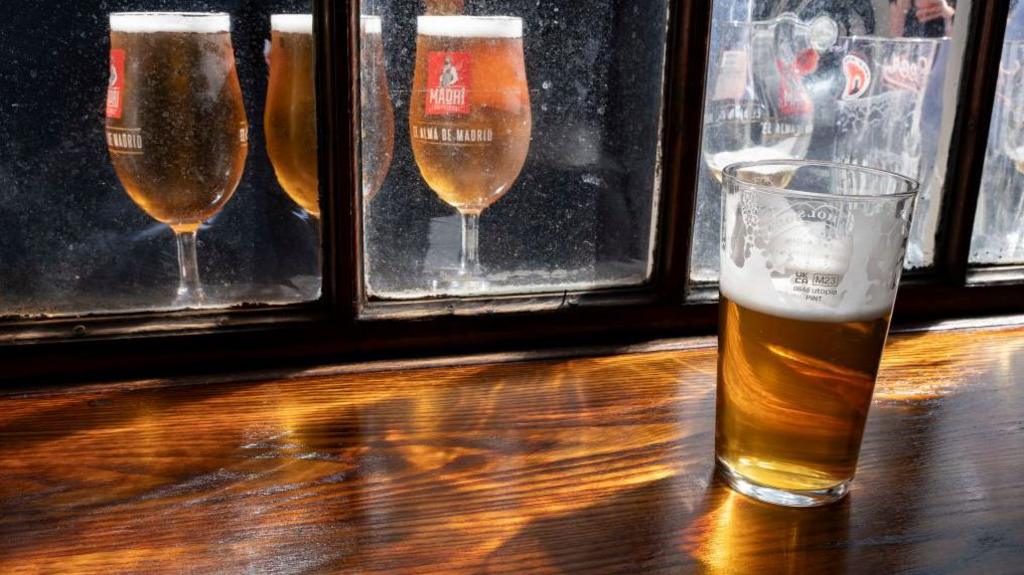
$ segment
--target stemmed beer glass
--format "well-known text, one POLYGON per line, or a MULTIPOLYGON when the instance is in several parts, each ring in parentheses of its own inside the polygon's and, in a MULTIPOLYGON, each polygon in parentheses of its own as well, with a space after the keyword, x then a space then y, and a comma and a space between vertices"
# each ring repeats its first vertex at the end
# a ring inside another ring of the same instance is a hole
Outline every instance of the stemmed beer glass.
POLYGON ((232 196, 242 176, 248 149, 248 125, 235 64, 228 14, 219 13, 115 13, 110 15, 111 39, 110 73, 106 110, 106 138, 113 167, 129 196, 151 217, 171 227, 177 237, 180 280, 175 306, 196 307, 206 300, 199 276, 196 247, 197 232, 202 223, 218 213, 232 196))
MULTIPOLYGON (((812 45, 808 26, 791 14, 784 14, 776 19, 762 22, 727 22, 722 33, 722 53, 717 65, 712 66, 708 87, 708 107, 705 117, 703 152, 706 164, 713 177, 721 183, 724 166, 740 161, 804 159, 810 144, 814 123, 814 103, 802 82, 802 77, 817 68, 817 53, 812 45)), ((776 186, 785 186, 792 172, 786 163, 769 166, 787 171, 761 174, 776 186)), ((768 164, 758 169, 769 169, 768 164)))
POLYGON ((508 192, 524 165, 531 139, 531 109, 523 52, 522 19, 513 17, 419 16, 418 22, 417 54, 410 115, 410 130, 414 155, 424 180, 442 200, 458 210, 462 219, 462 243, 460 267, 457 275, 445 279, 446 287, 454 291, 480 291, 487 287, 478 258, 479 219, 482 212, 508 192))
MULTIPOLYGON (((314 68, 313 22, 311 14, 280 14, 271 16, 272 44, 270 55, 270 74, 265 119, 268 153, 280 183, 288 195, 318 223, 320 216, 317 164, 317 141, 314 68)), ((381 19, 377 16, 361 16, 360 24, 361 54, 361 74, 363 199, 368 203, 383 184, 392 159, 394 135, 394 116, 384 63, 381 19)))
POLYGON ((280 184, 287 194, 317 222, 320 216, 317 164, 317 142, 314 67, 313 23, 311 14, 279 14, 271 16, 270 76, 264 118, 264 125, 268 154, 280 184))

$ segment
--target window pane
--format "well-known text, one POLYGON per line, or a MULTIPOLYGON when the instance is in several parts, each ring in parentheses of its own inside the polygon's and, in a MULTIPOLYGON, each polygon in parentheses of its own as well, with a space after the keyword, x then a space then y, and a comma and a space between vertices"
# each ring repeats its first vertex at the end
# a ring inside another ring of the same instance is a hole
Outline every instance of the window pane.
POLYGON ((1000 68, 1000 76, 992 120, 971 250, 971 264, 1024 264, 1024 148, 1024 9, 1019 4, 1011 10, 1000 68))
MULTIPOLYGON (((654 197, 657 187, 667 5, 665 1, 581 0, 465 2, 465 17, 438 17, 420 20, 422 4, 403 0, 363 1, 362 36, 364 229, 366 281, 371 297, 404 299, 428 296, 557 291, 644 283, 649 274, 654 197), (480 238, 475 260, 472 236, 480 238), (469 241, 463 251, 463 228, 469 241)), ((435 8, 458 8, 461 2, 426 2, 435 8)))
POLYGON ((304 97, 279 105, 295 115, 281 128, 281 115, 267 114, 277 126, 263 124, 269 72, 264 48, 270 45, 270 14, 311 11, 309 1, 230 1, 142 3, 136 0, 35 0, 2 5, 4 66, 0 70, 0 205, 0 314, 67 314, 259 303, 285 303, 316 299, 320 290, 318 243, 313 218, 283 192, 267 152, 265 130, 294 131, 290 154, 308 154, 311 108, 303 105, 312 85, 309 58, 284 61, 279 76, 304 97), (186 258, 194 247, 199 257, 187 280, 197 269, 205 297, 192 290, 179 299, 179 250, 172 227, 178 232, 186 258), (156 7, 165 10, 199 10, 223 15, 111 15, 156 7))
POLYGON ((728 163, 743 160, 801 158, 857 164, 889 170, 921 180, 922 186, 906 261, 908 269, 932 266, 958 86, 969 0, 936 2, 932 8, 916 7, 912 0, 715 0, 703 142, 704 154, 694 235, 691 280, 697 283, 717 282, 719 255, 720 184, 715 175, 728 163))

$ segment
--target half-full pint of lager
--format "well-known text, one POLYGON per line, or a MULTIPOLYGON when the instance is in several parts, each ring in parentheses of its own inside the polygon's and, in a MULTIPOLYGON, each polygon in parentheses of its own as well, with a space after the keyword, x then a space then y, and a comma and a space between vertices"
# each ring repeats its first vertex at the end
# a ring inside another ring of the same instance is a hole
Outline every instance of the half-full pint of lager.
POLYGON ((175 304, 184 308, 201 304, 204 300, 196 254, 196 233, 202 223, 217 213, 233 195, 242 176, 248 149, 248 127, 231 40, 229 15, 220 13, 115 13, 110 15, 111 37, 110 72, 106 106, 106 139, 113 167, 129 196, 151 217, 172 227, 178 242, 180 281, 175 304))
POLYGON ((410 130, 414 155, 423 178, 441 199, 458 210, 462 220, 462 244, 459 270, 440 282, 456 293, 480 292, 488 285, 481 271, 478 258, 478 233, 480 213, 506 194, 521 172, 530 146, 532 119, 523 48, 523 21, 514 17, 422 16, 418 19, 416 67, 410 105, 410 130))
POLYGON ((730 165, 724 170, 723 223, 718 386, 716 422, 716 454, 720 473, 736 490, 769 503, 794 506, 823 505, 846 495, 856 468, 862 435, 888 330, 918 186, 915 181, 886 172, 843 165, 797 161, 765 161, 730 165), (793 172, 787 188, 766 187, 764 174, 793 172))
POLYGON ((320 217, 317 165, 317 145, 312 16, 308 14, 279 14, 271 16, 270 76, 264 118, 264 125, 268 154, 280 184, 285 191, 297 204, 314 217, 320 217))

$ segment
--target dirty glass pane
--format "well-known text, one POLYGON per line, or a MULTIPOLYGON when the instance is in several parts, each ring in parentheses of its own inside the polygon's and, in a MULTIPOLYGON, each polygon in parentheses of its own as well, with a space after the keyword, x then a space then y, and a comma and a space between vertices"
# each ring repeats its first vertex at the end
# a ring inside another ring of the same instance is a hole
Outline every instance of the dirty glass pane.
POLYGON ((922 188, 906 260, 908 269, 932 266, 959 79, 970 0, 715 0, 704 126, 702 169, 693 245, 691 280, 697 285, 717 282, 719 265, 720 171, 728 163, 747 160, 796 158, 840 162, 881 168, 921 180, 922 188))
POLYGON ((301 56, 304 46, 280 51, 279 81, 295 94, 279 98, 278 113, 266 115, 271 14, 310 12, 309 0, 208 1, 70 0, 29 0, 0 6, 0 218, 0 315, 50 315, 224 306, 246 303, 286 303, 317 299, 320 289, 316 219, 285 193, 275 172, 297 174, 306 170, 288 155, 316 154, 312 119, 310 60, 301 56), (178 236, 187 265, 193 248, 197 256, 195 268, 188 266, 181 294, 178 236), (151 11, 224 12, 220 15, 144 15, 111 13, 151 11), (269 160, 266 134, 277 130, 277 162, 269 160))
POLYGON ((1012 4, 1000 68, 1000 76, 990 131, 978 208, 976 216, 970 259, 972 264, 998 265, 1003 264, 1024 264, 1024 7, 1012 4))
POLYGON ((667 2, 611 0, 492 0, 487 2, 366 0, 362 1, 362 119, 365 279, 371 298, 406 299, 432 296, 543 292, 642 284, 649 277, 654 196, 659 184, 658 162, 666 35, 667 2), (438 17, 418 20, 427 11, 438 17))

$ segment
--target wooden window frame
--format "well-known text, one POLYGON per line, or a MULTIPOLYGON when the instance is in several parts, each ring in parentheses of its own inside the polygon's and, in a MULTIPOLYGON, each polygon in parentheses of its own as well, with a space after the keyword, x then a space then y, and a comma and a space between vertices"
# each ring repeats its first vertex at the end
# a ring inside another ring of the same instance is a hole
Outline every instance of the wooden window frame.
MULTIPOLYGON (((13 318, 0 322, 0 383, 22 385, 107 378, 303 367, 320 363, 573 345, 624 344, 660 338, 713 334, 717 327, 717 306, 710 294, 689 286, 691 235, 697 197, 705 78, 712 0, 670 0, 664 96, 663 174, 652 278, 647 285, 624 289, 395 304, 368 302, 362 288, 362 206, 354 190, 359 190, 358 139, 358 1, 313 0, 318 58, 318 83, 321 179, 324 191, 324 296, 316 303, 279 307, 107 315, 53 319, 13 318)), ((894 321, 898 324, 1024 312, 1024 266, 969 267, 968 259, 1008 10, 1008 3, 974 1, 972 7, 954 134, 936 267, 905 279, 898 296, 894 321)))

